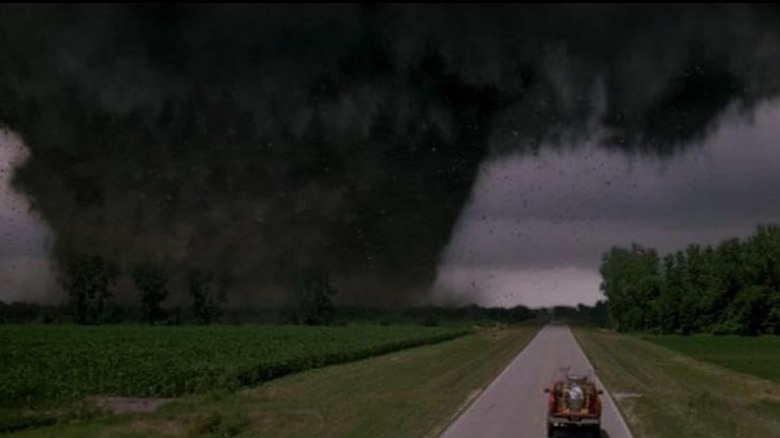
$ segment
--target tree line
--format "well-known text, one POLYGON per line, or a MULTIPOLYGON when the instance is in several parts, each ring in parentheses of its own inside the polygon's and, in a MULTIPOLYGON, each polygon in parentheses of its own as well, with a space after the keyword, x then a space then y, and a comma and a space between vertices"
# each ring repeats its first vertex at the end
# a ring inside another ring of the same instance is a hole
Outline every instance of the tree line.
POLYGON ((685 334, 698 333, 754 335, 763 334, 780 334, 780 225, 759 225, 751 236, 745 239, 727 239, 715 246, 692 244, 682 250, 662 256, 655 249, 632 244, 630 248, 613 247, 603 255, 600 270, 602 278, 601 288, 607 299, 607 307, 611 325, 618 330, 685 334))
MULTIPOLYGON (((67 297, 67 304, 39 304, 16 302, 7 304, 0 301, 0 322, 35 322, 50 323, 67 321, 87 325, 144 321, 150 324, 175 325, 185 323, 209 324, 221 322, 226 310, 227 295, 230 279, 225 276, 218 276, 210 269, 192 268, 184 272, 182 283, 190 299, 189 308, 184 311, 181 306, 164 306, 171 293, 173 276, 173 269, 161 263, 145 262, 124 267, 100 255, 92 254, 70 254, 58 268, 58 281, 67 297), (114 302, 115 289, 122 275, 129 278, 136 291, 137 304, 119 304, 114 302)), ((325 269, 304 269, 291 284, 291 297, 289 305, 284 309, 284 322, 315 325, 332 323, 334 317, 333 298, 338 292, 325 269)))
POLYGON ((550 322, 561 322, 573 326, 584 326, 605 328, 610 327, 610 323, 607 300, 599 300, 593 305, 578 304, 575 306, 567 306, 559 305, 546 309, 545 321, 550 322))
MULTIPOLYGON (((112 302, 113 290, 122 274, 129 275, 136 290, 142 318, 146 323, 155 324, 170 319, 181 318, 180 309, 164 309, 163 302, 169 297, 171 276, 168 268, 161 263, 145 262, 129 266, 123 271, 118 264, 98 255, 73 254, 69 256, 60 270, 59 281, 68 297, 68 308, 71 320, 79 324, 96 324, 116 321, 127 315, 116 315, 119 309, 112 302)), ((221 316, 226 299, 224 284, 209 270, 192 268, 186 273, 186 285, 191 301, 191 315, 195 322, 202 324, 217 322, 221 316)))
MULTIPOLYGON (((128 310, 112 304, 113 290, 122 274, 129 275, 136 290, 141 317, 147 323, 181 324, 183 316, 180 307, 165 309, 163 304, 170 294, 171 270, 163 264, 150 262, 139 263, 128 267, 123 271, 118 264, 98 255, 70 255, 60 271, 60 283, 68 296, 68 309, 72 321, 81 324, 115 323, 128 318, 128 310)), ((333 323, 335 314, 333 300, 338 292, 326 269, 309 267, 300 271, 291 283, 291 299, 283 314, 284 322, 297 324, 320 325, 333 323)), ((190 305, 189 321, 201 324, 219 323, 224 314, 227 297, 226 290, 230 283, 229 278, 217 276, 211 269, 193 268, 186 271, 185 279, 186 289, 191 300, 190 305)))
POLYGON ((229 279, 217 277, 212 271, 205 269, 191 269, 185 273, 184 284, 190 298, 189 311, 184 313, 181 307, 169 307, 163 306, 171 291, 171 269, 160 263, 145 262, 122 268, 117 264, 99 255, 71 255, 59 272, 59 281, 69 300, 63 305, 44 305, 19 302, 7 304, 0 301, 0 322, 29 323, 54 323, 71 322, 88 325, 97 324, 138 323, 173 325, 192 323, 202 324, 223 323, 277 323, 319 325, 344 324, 348 322, 386 325, 415 324, 430 326, 453 324, 511 324, 526 321, 537 316, 538 312, 523 306, 508 308, 488 308, 475 305, 456 307, 425 306, 386 308, 355 306, 336 306, 334 300, 339 291, 326 268, 310 267, 300 270, 289 282, 289 303, 281 309, 257 308, 226 309, 226 298, 229 279), (114 302, 114 290, 123 275, 128 276, 137 292, 137 302, 133 305, 120 305, 114 302))
MULTIPOLYGON (((519 323, 532 323, 541 324, 550 320, 549 309, 530 309, 522 305, 509 308, 495 308, 473 305, 454 307, 426 306, 394 307, 334 306, 332 311, 333 319, 325 324, 332 325, 362 324, 387 326, 396 325, 417 325, 429 327, 438 326, 469 325, 484 326, 511 325, 519 323)), ((74 321, 69 306, 20 302, 5 303, 0 300, 0 323, 62 324, 74 321)), ((225 308, 217 322, 221 324, 239 325, 244 324, 312 324, 299 316, 291 317, 289 308, 282 309, 266 307, 243 307, 239 308, 225 308)), ((107 324, 144 323, 148 322, 139 306, 112 304, 108 305, 104 318, 97 324, 107 324)), ((177 307, 165 309, 169 317, 155 323, 167 325, 177 325, 198 323, 191 315, 181 314, 177 307)), ((576 308, 566 308, 566 323, 583 324, 582 312, 576 308)), ((591 307, 579 306, 591 311, 591 307)))

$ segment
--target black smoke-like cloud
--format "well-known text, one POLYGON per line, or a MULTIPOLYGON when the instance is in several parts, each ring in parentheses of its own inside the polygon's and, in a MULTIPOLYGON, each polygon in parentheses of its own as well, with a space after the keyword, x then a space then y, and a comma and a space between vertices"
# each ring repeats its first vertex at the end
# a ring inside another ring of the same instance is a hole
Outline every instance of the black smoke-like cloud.
POLYGON ((721 112, 732 105, 747 111, 779 92, 778 9, 761 6, 656 7, 528 6, 4 6, 0 7, 0 121, 22 136, 32 155, 16 174, 15 183, 53 229, 55 260, 74 252, 95 251, 124 263, 156 259, 180 273, 191 267, 210 267, 230 279, 233 302, 278 303, 296 270, 313 264, 327 267, 339 282, 344 302, 389 304, 413 301, 426 292, 457 217, 468 198, 480 163, 487 157, 513 151, 532 151, 559 138, 588 138, 595 130, 606 131, 606 147, 670 156, 706 135, 721 112))

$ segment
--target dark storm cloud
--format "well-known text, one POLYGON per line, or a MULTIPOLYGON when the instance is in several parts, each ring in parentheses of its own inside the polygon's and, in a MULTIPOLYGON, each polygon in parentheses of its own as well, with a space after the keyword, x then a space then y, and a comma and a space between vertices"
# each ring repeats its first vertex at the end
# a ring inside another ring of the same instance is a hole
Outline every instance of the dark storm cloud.
POLYGON ((400 6, 3 6, 0 10, 0 119, 23 137, 32 154, 14 180, 50 226, 55 237, 54 256, 59 259, 72 251, 97 251, 126 263, 152 258, 178 269, 206 265, 232 278, 235 296, 267 300, 300 266, 325 264, 344 286, 344 300, 391 303, 426 290, 484 158, 588 139, 598 130, 605 146, 618 150, 670 156, 705 137, 727 106, 747 112, 779 91, 778 10, 772 7, 400 6))
POLYGON ((710 133, 704 149, 693 149, 671 161, 645 156, 630 157, 597 149, 594 143, 584 144, 581 150, 558 154, 544 154, 542 158, 524 160, 520 157, 495 164, 492 169, 491 181, 483 185, 478 196, 480 203, 466 213, 474 220, 485 218, 508 221, 519 219, 553 223, 607 221, 680 228, 743 225, 746 219, 756 221, 780 219, 780 192, 778 186, 780 171, 780 152, 776 140, 780 135, 780 110, 776 104, 762 106, 759 114, 750 121, 732 114, 725 114, 718 128, 710 133))
POLYGON ((473 200, 462 215, 453 243, 445 257, 445 268, 522 270, 567 267, 596 271, 602 254, 613 245, 629 245, 634 242, 654 247, 664 253, 680 249, 692 243, 714 244, 725 238, 747 236, 759 223, 780 222, 780 152, 776 140, 780 135, 780 101, 760 108, 752 124, 725 116, 719 128, 706 139, 703 148, 691 150, 671 162, 648 157, 632 158, 598 149, 591 145, 563 154, 546 151, 535 157, 519 156, 486 164, 474 189, 473 200))
POLYGON ((780 222, 780 152, 776 140, 780 135, 780 100, 759 108, 751 122, 725 114, 717 130, 704 140, 703 148, 692 149, 673 160, 661 160, 651 157, 630 157, 597 149, 593 143, 562 154, 546 150, 536 156, 517 156, 487 163, 483 166, 470 203, 459 220, 453 240, 444 254, 437 281, 436 300, 440 302, 455 298, 490 303, 538 305, 592 303, 599 298, 599 266, 601 255, 614 245, 627 246, 636 243, 655 248, 663 254, 682 249, 691 244, 716 244, 727 238, 744 238, 753 233, 757 224, 780 222))

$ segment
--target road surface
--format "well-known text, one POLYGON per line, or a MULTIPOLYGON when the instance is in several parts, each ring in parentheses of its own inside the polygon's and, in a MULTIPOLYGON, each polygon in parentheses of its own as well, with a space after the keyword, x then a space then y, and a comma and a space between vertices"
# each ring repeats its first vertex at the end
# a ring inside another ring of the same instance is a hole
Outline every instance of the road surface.
MULTIPOLYGON (((567 326, 548 325, 544 327, 519 355, 511 363, 443 433, 440 438, 546 438, 546 395, 543 391, 560 372, 559 367, 571 366, 571 373, 589 373, 593 369, 567 326)), ((611 397, 594 373, 598 388, 604 389, 602 416, 602 438, 633 438, 619 413, 611 397)))

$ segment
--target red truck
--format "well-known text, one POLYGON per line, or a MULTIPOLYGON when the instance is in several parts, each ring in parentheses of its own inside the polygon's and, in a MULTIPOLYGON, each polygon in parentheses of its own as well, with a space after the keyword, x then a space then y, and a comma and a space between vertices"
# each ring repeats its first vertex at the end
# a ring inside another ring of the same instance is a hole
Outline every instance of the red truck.
POLYGON ((543 391, 548 394, 547 427, 547 436, 553 438, 560 431, 575 429, 585 433, 592 438, 597 438, 601 436, 601 411, 602 407, 600 397, 603 392, 586 376, 578 375, 571 375, 566 373, 564 378, 556 381, 543 391))

